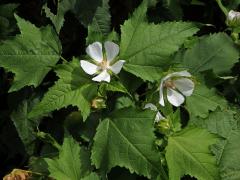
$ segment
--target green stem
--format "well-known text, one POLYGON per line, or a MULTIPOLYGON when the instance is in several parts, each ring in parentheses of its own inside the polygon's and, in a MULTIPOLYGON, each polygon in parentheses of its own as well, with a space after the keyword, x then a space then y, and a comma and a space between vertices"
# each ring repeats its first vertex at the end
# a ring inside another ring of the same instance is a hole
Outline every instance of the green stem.
POLYGON ((60 56, 60 60, 61 58, 65 63, 69 63, 68 62, 64 57, 60 56))
POLYGON ((225 15, 226 17, 228 15, 228 11, 224 5, 222 4, 221 0, 216 0, 217 3, 219 7, 225 15))
POLYGON ((37 131, 36 136, 42 140, 43 141, 50 144, 54 147, 60 151, 61 149, 61 147, 55 139, 49 134, 38 130, 38 133, 37 131))

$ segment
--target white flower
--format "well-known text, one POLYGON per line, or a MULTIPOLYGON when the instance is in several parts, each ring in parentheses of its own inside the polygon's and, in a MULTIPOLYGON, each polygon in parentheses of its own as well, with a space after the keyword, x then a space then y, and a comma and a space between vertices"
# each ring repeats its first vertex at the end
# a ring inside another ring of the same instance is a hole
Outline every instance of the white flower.
POLYGON ((232 10, 230 10, 227 16, 227 19, 230 20, 234 20, 235 18, 239 18, 240 16, 240 12, 232 10))
POLYGON ((91 44, 87 47, 86 52, 92 59, 94 63, 94 64, 89 62, 85 60, 80 60, 80 64, 82 68, 87 74, 92 75, 97 75, 91 80, 99 82, 103 81, 110 82, 110 75, 109 73, 110 71, 116 74, 118 74, 122 68, 125 61, 124 60, 120 60, 116 62, 115 63, 115 59, 119 52, 119 46, 112 42, 108 41, 104 43, 104 45, 106 56, 103 54, 102 45, 100 42, 95 42, 91 44))
POLYGON ((153 111, 156 111, 157 113, 155 119, 154 123, 155 122, 156 123, 163 119, 165 119, 162 115, 158 110, 156 106, 155 105, 151 103, 147 103, 144 107, 144 109, 149 109, 153 111))
POLYGON ((230 10, 227 16, 227 24, 230 26, 236 26, 240 25, 240 12, 232 10, 230 10))
POLYGON ((177 107, 181 105, 184 101, 184 96, 190 96, 193 92, 194 88, 194 84, 192 80, 190 79, 191 75, 189 72, 185 71, 180 71, 182 72, 178 72, 172 73, 168 75, 161 80, 160 89, 160 98, 159 103, 163 106, 165 105, 164 100, 163 92, 166 87, 167 94, 167 98, 169 102, 173 105, 177 107))

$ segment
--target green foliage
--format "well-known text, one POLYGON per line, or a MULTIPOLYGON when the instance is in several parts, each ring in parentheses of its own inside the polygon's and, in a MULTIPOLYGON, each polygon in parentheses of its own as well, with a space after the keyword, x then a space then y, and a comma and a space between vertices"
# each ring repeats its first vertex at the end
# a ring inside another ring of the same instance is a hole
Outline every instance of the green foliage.
POLYGON ((199 40, 200 41, 194 45, 191 49, 187 50, 185 54, 183 60, 182 64, 183 62, 184 67, 188 68, 190 72, 195 73, 204 71, 209 70, 213 70, 213 72, 220 75, 225 73, 225 74, 230 72, 230 70, 236 62, 238 62, 239 55, 239 51, 236 47, 231 39, 231 38, 224 33, 219 33, 211 35, 199 40))
POLYGON ((124 96, 121 97, 116 100, 115 109, 120 109, 130 107, 135 107, 135 105, 133 101, 128 97, 124 96))
MULTIPOLYGON (((65 19, 64 18, 65 13, 69 11, 75 14, 75 15, 84 26, 89 26, 89 33, 92 37, 95 34, 101 34, 107 35, 110 31, 110 15, 108 11, 109 7, 108 6, 108 0, 89 0, 62 0, 58 2, 57 11, 56 16, 48 7, 46 3, 43 8, 47 17, 50 18, 55 27, 56 31, 59 33, 64 24, 65 19), (102 4, 102 7, 98 7, 102 4)), ((90 44, 90 39, 89 42, 90 44)))
POLYGON ((4 41, 4 43, 0 45, 0 66, 5 68, 7 71, 11 71, 15 74, 14 81, 9 91, 16 91, 26 86, 32 86, 37 87, 41 83, 43 79, 46 75, 57 62, 59 59, 61 51, 61 46, 57 36, 51 27, 49 26, 41 28, 40 29, 35 26, 29 22, 17 16, 16 15, 16 19, 21 32, 21 34, 16 36, 14 39, 4 41))
MULTIPOLYGON (((53 159, 45 158, 45 162, 46 161, 48 165, 48 169, 50 173, 50 176, 56 179, 61 180, 79 180, 83 178, 84 179, 83 177, 89 174, 89 170, 91 169, 89 154, 79 146, 79 144, 72 138, 68 137, 66 138, 65 138, 62 146, 59 153, 59 157, 55 159, 53 159)), ((93 176, 92 174, 91 177, 93 176)))
POLYGON ((184 175, 190 175, 195 177, 200 180, 206 180, 206 179, 210 180, 219 179, 218 172, 214 156, 210 153, 209 146, 215 143, 217 139, 215 136, 203 129, 195 128, 189 128, 173 136, 169 137, 168 142, 166 150, 166 158, 169 170, 169 178, 172 180, 178 180, 184 175))
POLYGON ((210 132, 217 134, 222 137, 224 137, 218 143, 213 145, 211 149, 214 153, 216 157, 219 168, 221 179, 234 180, 239 179, 240 175, 239 172, 240 168, 239 157, 239 153, 240 143, 238 143, 240 137, 240 133, 238 123, 239 125, 239 120, 235 118, 239 118, 237 113, 236 115, 234 111, 227 110, 229 111, 222 111, 218 110, 216 111, 211 113, 209 117, 205 119, 196 119, 192 120, 193 123, 199 126, 207 128, 210 132))
POLYGON ((186 99, 186 105, 187 109, 189 112, 191 117, 196 116, 198 116, 204 118, 208 117, 209 111, 214 111, 219 107, 222 109, 226 109, 227 105, 227 103, 225 99, 218 95, 214 89, 208 89, 205 85, 201 84, 196 86, 194 91, 192 95, 186 99))
POLYGON ((97 39, 100 41, 104 41, 104 39, 106 39, 108 35, 111 31, 111 16, 109 10, 109 4, 108 6, 109 0, 102 0, 102 6, 97 8, 96 12, 93 18, 92 22, 88 27, 88 33, 87 44, 93 43, 97 39))
POLYGON ((159 79, 162 75, 163 67, 170 64, 166 61, 174 52, 176 52, 186 39, 196 33, 198 29, 192 23, 180 22, 170 22, 162 23, 158 25, 146 23, 146 18, 147 6, 145 0, 138 9, 134 12, 132 17, 124 23, 124 24, 121 28, 121 44, 120 59, 123 59, 127 61, 124 67, 125 70, 145 80, 153 81, 159 79))
POLYGON ((98 7, 102 5, 100 4, 106 0, 77 0, 75 5, 72 11, 80 22, 86 27, 88 27, 88 25, 92 23, 93 19, 94 16, 98 7))
POLYGON ((16 28, 14 14, 15 9, 17 8, 18 4, 3 4, 5 5, 0 5, 0 42, 1 40, 1 39, 5 39, 9 34, 13 32, 16 28))
POLYGON ((28 112, 30 112, 33 106, 39 102, 39 97, 33 97, 35 96, 28 98, 24 99, 20 102, 16 108, 11 114, 11 118, 21 139, 24 144, 25 148, 29 155, 32 155, 34 151, 34 141, 36 140, 35 131, 35 130, 39 123, 39 119, 37 118, 33 119, 29 119, 27 115, 28 115, 28 112))
POLYGON ((45 12, 47 17, 49 17, 54 25, 57 32, 59 33, 64 23, 64 16, 66 12, 73 9, 76 2, 76 0, 62 0, 58 2, 57 14, 56 15, 52 13, 50 9, 49 9, 46 4, 43 8, 45 12))
POLYGON ((152 123, 156 113, 149 111, 141 111, 131 108, 121 109, 115 112, 108 118, 101 122, 97 129, 97 132, 94 138, 94 142, 91 159, 95 166, 101 170, 108 172, 112 167, 118 166, 128 168, 131 172, 135 172, 138 174, 143 175, 149 178, 153 178, 160 173, 160 169, 161 165, 159 155, 156 150, 153 146, 154 139, 153 128, 152 123))
POLYGON ((100 177, 95 173, 91 173, 90 175, 86 176, 80 180, 100 180, 100 177))
POLYGON ((121 82, 117 81, 114 81, 110 83, 102 83, 99 88, 99 91, 102 95, 103 94, 108 91, 116 92, 120 92, 124 93, 129 94, 127 89, 125 88, 121 82))
POLYGON ((209 1, 191 0, 126 0, 122 1, 98 0, 52 0, 43 2, 37 1, 27 2, 19 0, 19 4, 0 4, 0 141, 1 177, 10 172, 10 179, 18 179, 16 172, 25 172, 31 174, 31 179, 82 180, 113 180, 132 179, 172 180, 189 179, 183 176, 190 176, 199 180, 240 180, 240 142, 240 112, 239 108, 240 96, 239 91, 240 87, 239 60, 240 39, 237 33, 238 27, 234 29, 227 23, 231 17, 240 18, 239 13, 233 13, 227 18, 228 10, 237 9, 240 0, 229 1, 225 0, 209 1), (98 66, 90 65, 86 62, 80 64, 80 60, 87 57, 98 66), (112 63, 118 60, 126 60, 122 67, 112 63), (96 75, 103 76, 100 82, 91 80, 96 75), (158 102, 162 93, 165 101, 165 106, 158 102), (94 42, 102 42, 103 59, 99 44, 94 42), (11 170, 20 167, 30 171, 11 170), (147 104, 152 103, 152 109, 145 109, 147 104), (111 45, 105 41, 112 41, 118 45, 111 45), (111 77, 101 72, 106 69, 111 77), (109 63, 110 59, 116 56, 115 60, 109 63), (29 20, 22 19, 14 12, 29 20), (160 117, 161 121, 156 121, 156 117, 160 117), (192 76, 186 74, 187 70, 192 76), (186 97, 181 96, 177 91, 186 97))
POLYGON ((72 62, 63 64, 58 66, 55 70, 59 79, 54 86, 50 88, 48 92, 45 95, 40 103, 34 107, 32 111, 30 112, 29 117, 35 117, 44 114, 49 113, 54 110, 58 110, 61 108, 66 107, 70 105, 78 107, 82 114, 84 121, 90 113, 91 104, 91 100, 97 95, 97 84, 94 84, 82 70, 79 64, 79 60, 74 58, 72 62))
POLYGON ((220 172, 221 178, 225 180, 236 180, 240 178, 240 156, 239 152, 240 146, 239 140, 240 136, 240 131, 239 129, 235 129, 230 132, 226 140, 223 140, 216 145, 214 149, 216 151, 214 151, 217 156, 219 160, 220 172))
POLYGON ((208 117, 204 118, 196 117, 191 118, 190 121, 192 123, 197 126, 207 129, 209 132, 217 134, 222 137, 227 138, 232 129, 232 127, 236 127, 237 126, 237 122, 234 118, 234 112, 229 110, 223 110, 223 111, 219 108, 215 111, 210 113, 208 117))

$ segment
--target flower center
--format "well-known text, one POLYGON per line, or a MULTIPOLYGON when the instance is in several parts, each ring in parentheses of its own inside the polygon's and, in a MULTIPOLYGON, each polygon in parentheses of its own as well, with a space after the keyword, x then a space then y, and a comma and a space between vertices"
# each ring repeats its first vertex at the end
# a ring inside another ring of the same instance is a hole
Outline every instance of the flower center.
POLYGON ((104 70, 108 69, 109 65, 108 61, 105 59, 103 59, 103 60, 100 64, 101 69, 104 70))
POLYGON ((176 89, 176 87, 173 82, 174 81, 169 80, 164 82, 164 87, 169 88, 176 89))

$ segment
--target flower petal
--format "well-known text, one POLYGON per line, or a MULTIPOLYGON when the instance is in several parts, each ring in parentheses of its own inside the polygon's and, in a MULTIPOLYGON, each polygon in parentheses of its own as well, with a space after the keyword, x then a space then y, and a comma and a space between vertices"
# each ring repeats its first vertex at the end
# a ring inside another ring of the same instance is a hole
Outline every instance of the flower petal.
POLYGON ((80 63, 80 65, 85 72, 90 75, 92 75, 96 73, 98 71, 99 67, 97 66, 96 65, 84 60, 81 60, 80 63))
POLYGON ((102 44, 99 42, 95 42, 91 44, 87 47, 86 52, 92 59, 100 63, 102 62, 103 58, 102 48, 102 44))
POLYGON ((182 95, 178 92, 170 88, 167 88, 167 98, 169 102, 173 105, 177 107, 181 105, 184 101, 184 96, 182 95))
POLYGON ((227 19, 231 21, 232 20, 233 20, 236 15, 236 12, 234 10, 230 10, 227 16, 227 19))
POLYGON ((159 99, 160 97, 159 103, 160 105, 165 106, 163 94, 164 87, 163 89, 163 83, 164 83, 162 79, 159 89, 160 89, 159 92, 159 99))
POLYGON ((156 123, 163 119, 165 119, 162 115, 158 110, 156 106, 155 105, 151 103, 147 103, 144 107, 144 109, 151 109, 149 110, 156 111, 157 112, 155 118, 154 122, 156 123))
POLYGON ((194 89, 194 85, 193 81, 187 78, 179 78, 181 79, 177 79, 173 81, 173 82, 176 87, 183 95, 187 96, 191 96, 191 93, 192 95, 194 89))
POLYGON ((153 111, 158 111, 157 107, 153 104, 151 103, 147 103, 144 107, 144 109, 148 109, 148 108, 153 111))
POLYGON ((107 58, 107 61, 111 62, 118 54, 119 52, 119 46, 116 44, 112 42, 108 41, 107 40, 104 44, 105 49, 107 58))
POLYGON ((116 63, 109 67, 110 70, 116 74, 118 74, 121 70, 123 66, 123 65, 125 62, 125 60, 120 60, 116 62, 116 63))
POLYGON ((91 79, 94 81, 100 82, 103 81, 110 82, 110 74, 106 71, 108 70, 105 70, 103 71, 98 75, 95 77, 91 79))
POLYGON ((158 111, 156 115, 154 123, 155 122, 156 123, 163 119, 165 119, 165 117, 163 117, 161 113, 158 111))
POLYGON ((181 76, 179 77, 191 77, 192 76, 189 72, 185 71, 179 71, 181 72, 176 72, 169 74, 163 78, 162 77, 162 81, 165 81, 169 79, 169 78, 181 76))
POLYGON ((235 18, 239 18, 240 16, 240 12, 232 10, 230 10, 227 16, 227 20, 231 21, 235 19, 235 18))
POLYGON ((193 76, 189 73, 189 72, 185 70, 186 71, 182 71, 173 73, 175 77, 176 76, 189 77, 193 76))

